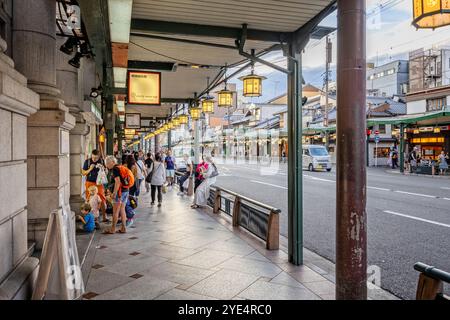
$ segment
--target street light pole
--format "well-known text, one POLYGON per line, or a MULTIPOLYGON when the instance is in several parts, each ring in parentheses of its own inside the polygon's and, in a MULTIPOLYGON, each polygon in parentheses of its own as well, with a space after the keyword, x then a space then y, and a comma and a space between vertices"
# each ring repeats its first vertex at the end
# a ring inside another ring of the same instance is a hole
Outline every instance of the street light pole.
POLYGON ((337 155, 336 198, 336 300, 367 300, 367 244, 366 211, 366 176, 365 155, 366 115, 365 104, 366 96, 365 89, 366 59, 366 12, 365 0, 338 0, 338 50, 337 73, 337 146, 339 151, 337 155))
MULTIPOLYGON (((328 127, 329 121, 328 117, 329 97, 329 75, 330 69, 329 71, 331 61, 332 59, 332 47, 331 42, 329 38, 329 34, 326 37, 326 62, 325 83, 325 127, 328 127)), ((329 132, 327 129, 325 132, 326 145, 327 151, 329 147, 329 132)))

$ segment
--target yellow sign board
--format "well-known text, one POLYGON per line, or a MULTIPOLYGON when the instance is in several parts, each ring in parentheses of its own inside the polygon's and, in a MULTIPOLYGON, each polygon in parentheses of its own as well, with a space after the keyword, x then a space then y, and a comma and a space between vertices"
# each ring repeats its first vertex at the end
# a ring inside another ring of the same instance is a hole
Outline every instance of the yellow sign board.
POLYGON ((128 103, 131 104, 154 105, 161 105, 161 72, 145 72, 129 71, 128 76, 128 103))

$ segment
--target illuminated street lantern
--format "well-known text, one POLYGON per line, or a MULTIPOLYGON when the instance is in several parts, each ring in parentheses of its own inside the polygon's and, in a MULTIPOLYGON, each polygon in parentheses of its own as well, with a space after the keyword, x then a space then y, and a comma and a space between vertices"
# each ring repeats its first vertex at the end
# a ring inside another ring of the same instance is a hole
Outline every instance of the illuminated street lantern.
POLYGON ((417 28, 429 28, 433 29, 448 25, 450 25, 450 0, 413 0, 413 20, 412 24, 417 28))
POLYGON ((249 75, 238 78, 243 82, 243 96, 248 97, 260 97, 262 94, 262 81, 266 79, 266 77, 260 76, 254 74, 254 63, 252 63, 251 72, 249 75))
POLYGON ((180 125, 180 121, 178 117, 177 117, 172 120, 173 126, 174 128, 178 128, 180 125))
POLYGON ((210 97, 206 97, 203 101, 202 99, 202 109, 203 113, 207 114, 209 113, 213 113, 214 111, 214 105, 215 101, 210 97))
POLYGON ((194 106, 190 108, 190 114, 192 119, 194 120, 198 120, 200 118, 202 110, 201 108, 197 106, 194 106))
POLYGON ((218 92, 218 106, 221 107, 225 107, 227 108, 232 107, 233 93, 232 91, 228 90, 227 91, 226 82, 225 85, 225 89, 218 92))
POLYGON ((167 123, 168 129, 169 130, 173 129, 174 125, 173 127, 173 123, 174 122, 170 121, 167 123))
POLYGON ((178 119, 180 124, 187 124, 188 122, 188 116, 184 114, 180 115, 179 115, 178 119))
POLYGON ((435 127, 433 131, 435 133, 440 133, 441 131, 442 130, 438 127, 435 127))

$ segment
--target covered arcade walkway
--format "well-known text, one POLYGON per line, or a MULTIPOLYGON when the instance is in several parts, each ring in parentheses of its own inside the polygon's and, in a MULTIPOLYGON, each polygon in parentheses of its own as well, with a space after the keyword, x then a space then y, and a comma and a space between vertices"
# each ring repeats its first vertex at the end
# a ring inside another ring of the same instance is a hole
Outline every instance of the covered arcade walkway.
MULTIPOLYGON (((127 234, 105 235, 96 232, 92 239, 83 239, 86 235, 79 236, 79 243, 90 244, 86 253, 82 269, 86 287, 85 299, 156 299, 170 300, 175 299, 192 300, 215 299, 287 300, 335 300, 335 288, 334 265, 327 260, 305 249, 304 266, 294 266, 287 262, 287 239, 281 237, 281 250, 267 251, 263 242, 241 229, 231 227, 231 222, 226 216, 213 214, 211 209, 195 210, 189 208, 191 198, 177 196, 175 189, 165 194, 162 208, 149 206, 150 199, 148 193, 143 195, 135 223, 127 234)), ((369 299, 397 299, 384 290, 372 288, 369 292, 369 299)))

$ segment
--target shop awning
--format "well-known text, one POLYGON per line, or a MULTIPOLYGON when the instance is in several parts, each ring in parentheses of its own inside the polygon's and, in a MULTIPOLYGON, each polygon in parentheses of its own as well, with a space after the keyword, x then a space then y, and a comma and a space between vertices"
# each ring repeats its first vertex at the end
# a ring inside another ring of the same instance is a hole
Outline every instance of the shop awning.
POLYGON ((450 123, 450 106, 447 106, 441 111, 423 113, 393 117, 385 118, 376 118, 367 120, 367 126, 371 126, 381 124, 394 124, 398 125, 403 124, 415 124, 426 125, 446 123, 450 123))
POLYGON ((303 135, 313 135, 328 132, 335 132, 336 130, 336 126, 334 125, 326 127, 322 126, 312 127, 304 128, 303 131, 303 135))

